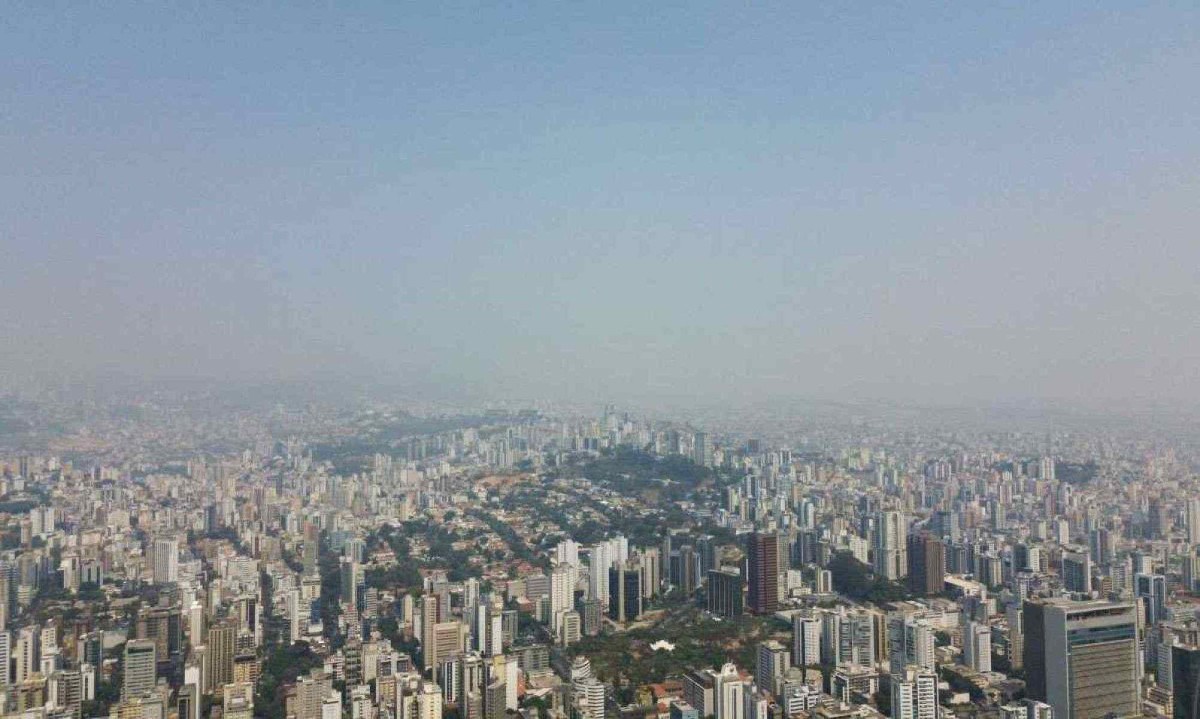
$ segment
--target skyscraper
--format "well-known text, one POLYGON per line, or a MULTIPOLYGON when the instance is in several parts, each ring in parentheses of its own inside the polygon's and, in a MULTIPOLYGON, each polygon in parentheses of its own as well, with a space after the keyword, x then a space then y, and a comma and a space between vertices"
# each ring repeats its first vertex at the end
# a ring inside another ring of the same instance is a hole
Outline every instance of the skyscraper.
POLYGON ((307 612, 302 612, 302 605, 300 597, 300 591, 297 589, 292 589, 287 592, 286 604, 288 617, 288 635, 289 641, 293 643, 299 641, 306 627, 307 612))
POLYGON ((892 674, 902 674, 908 667, 913 666, 925 671, 935 671, 936 667, 935 646, 936 648, 935 629, 930 621, 910 614, 896 614, 889 617, 887 622, 888 632, 889 669, 892 674))
POLYGON ((1200 719, 1200 647, 1176 645, 1171 648, 1173 711, 1173 719, 1200 719))
POLYGON ((160 538, 155 540, 153 551, 153 577, 156 584, 174 583, 178 581, 178 541, 173 538, 160 538))
POLYGON ((748 610, 756 614, 770 614, 778 610, 778 545, 777 534, 754 532, 748 536, 746 551, 748 590, 748 610))
POLYGON ((937 675, 932 672, 919 669, 915 667, 910 667, 901 673, 893 673, 891 681, 891 719, 936 719, 938 711, 937 675))
POLYGON ((735 570, 712 570, 708 573, 707 590, 707 608, 709 612, 717 616, 728 618, 736 617, 742 614, 744 605, 743 588, 743 582, 741 574, 735 570))
POLYGON ((793 616, 793 636, 792 665, 801 667, 818 665, 821 660, 821 620, 817 617, 798 613, 793 616))
POLYGON ((774 640, 769 640, 758 644, 756 655, 755 680, 759 689, 764 689, 776 694, 780 691, 779 685, 784 675, 791 666, 790 654, 787 648, 779 642, 774 640))
POLYGON ((356 607, 359 587, 361 579, 361 569, 359 564, 351 558, 343 556, 339 561, 341 585, 341 602, 351 607, 356 607))
POLYGON ((964 626, 962 639, 963 647, 963 663, 975 671, 982 673, 991 672, 991 628, 986 624, 969 621, 964 626))
POLYGON ((1061 559, 1063 584, 1068 591, 1079 593, 1091 593, 1091 560, 1088 552, 1066 552, 1061 559))
POLYGON ((9 670, 11 651, 11 634, 6 630, 0 630, 0 690, 6 690, 9 684, 9 670))
POLYGON ((623 622, 635 620, 640 616, 642 609, 642 594, 640 586, 641 571, 635 566, 629 566, 622 562, 609 569, 609 614, 612 619, 618 622, 623 622))
POLYGON ((237 630, 234 621, 226 620, 209 628, 207 635, 207 643, 209 655, 209 675, 210 691, 214 691, 233 681, 233 663, 235 655, 237 630))
POLYGON ((872 560, 874 570, 876 574, 889 580, 895 581, 904 577, 908 569, 908 562, 906 556, 906 524, 903 515, 896 511, 881 511, 876 514, 872 560))
POLYGON ((1187 534, 1189 545, 1194 546, 1200 543, 1200 498, 1191 498, 1187 501, 1186 512, 1187 534))
POLYGON ((123 677, 122 696, 123 700, 146 696, 153 692, 156 684, 156 642, 148 640, 131 640, 126 642, 123 660, 123 677))
POLYGON ((1147 625, 1152 626, 1166 619, 1166 579, 1164 575, 1158 574, 1137 574, 1134 579, 1135 593, 1139 600, 1143 602, 1145 607, 1147 625))
POLYGON ((1059 600, 1040 603, 1027 603, 1025 616, 1027 693, 1030 698, 1042 700, 1050 704, 1057 719, 1103 719, 1108 716, 1125 717, 1140 716, 1140 699, 1136 611, 1132 604, 1097 601, 1073 602, 1059 600))
POLYGON ((706 467, 712 466, 712 455, 707 435, 703 432, 696 432, 693 438, 693 462, 698 465, 706 467))
POLYGON ((941 541, 927 532, 908 536, 907 543, 908 578, 909 589, 912 593, 922 596, 935 595, 943 590, 945 570, 945 547, 941 541))

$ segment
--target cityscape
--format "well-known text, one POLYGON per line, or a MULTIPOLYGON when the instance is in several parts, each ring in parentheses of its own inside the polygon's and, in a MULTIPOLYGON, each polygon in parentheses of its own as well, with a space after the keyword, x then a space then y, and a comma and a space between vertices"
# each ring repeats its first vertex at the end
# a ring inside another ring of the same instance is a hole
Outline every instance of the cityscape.
POLYGON ((1200 690, 1200 507, 1195 448, 1139 439, 1106 428, 1026 434, 932 422, 894 433, 879 425, 822 420, 823 435, 780 444, 602 406, 592 415, 507 408, 414 415, 399 407, 249 406, 154 393, 116 406, 39 398, 44 425, 8 422, 0 462, 3 480, 0 663, 8 711, 24 717, 384 719, 503 718, 844 719, 1194 717, 1200 690))
POLYGON ((1200 719, 1200 93, 1200 2, 1057 2, 488 2, 364 0, 265 3, 5 0, 0 22, 0 719, 1200 719))

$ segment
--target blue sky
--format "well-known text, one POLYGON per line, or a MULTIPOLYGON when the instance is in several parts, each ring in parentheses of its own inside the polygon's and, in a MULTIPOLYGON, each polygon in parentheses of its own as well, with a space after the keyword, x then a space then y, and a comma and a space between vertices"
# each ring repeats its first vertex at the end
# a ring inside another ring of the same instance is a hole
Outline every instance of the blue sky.
POLYGON ((412 3, 195 5, 12 3, 0 27, 0 154, 0 334, 21 339, 0 346, 0 369, 11 379, 61 373, 265 379, 317 372, 377 377, 434 393, 579 399, 831 397, 956 400, 1040 398, 1195 401, 1197 391, 1200 158, 1200 8, 1193 3, 597 4, 427 5, 412 3))

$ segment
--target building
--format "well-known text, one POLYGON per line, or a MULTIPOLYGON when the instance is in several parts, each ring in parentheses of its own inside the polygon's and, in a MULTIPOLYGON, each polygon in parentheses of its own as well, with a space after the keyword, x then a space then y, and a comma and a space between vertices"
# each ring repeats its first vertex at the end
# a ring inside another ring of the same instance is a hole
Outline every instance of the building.
POLYGON ((822 632, 821 641, 822 663, 829 664, 840 667, 853 665, 864 666, 873 666, 875 662, 876 639, 874 615, 864 610, 847 611, 842 607, 837 611, 827 611, 822 613, 822 632))
POLYGON ((790 658, 790 653, 784 645, 774 640, 768 640, 758 644, 756 655, 755 681, 759 689, 764 689, 776 694, 780 694, 780 685, 785 674, 791 665, 790 658))
POLYGON ((321 719, 322 704, 333 688, 331 675, 318 670, 313 670, 310 674, 300 677, 295 684, 294 702, 287 713, 295 715, 296 719, 321 719))
POLYGON ((703 432, 696 432, 693 437, 693 462, 699 466, 708 467, 712 467, 712 452, 707 434, 703 432))
POLYGON ((714 676, 715 719, 745 719, 745 706, 749 688, 747 681, 742 678, 735 665, 727 662, 714 676))
POLYGON ((153 579, 156 584, 163 584, 178 582, 178 541, 173 538, 159 538, 154 541, 153 550, 153 579))
POLYGON ((1068 552, 1063 554, 1061 561, 1063 584, 1067 591, 1086 594, 1091 592, 1091 561, 1089 552, 1068 552))
POLYGON ((622 561, 609 569, 609 615, 613 620, 621 623, 635 620, 642 614, 642 592, 640 587, 641 571, 635 566, 630 566, 622 561))
POLYGON ((571 610, 562 612, 557 616, 556 621, 558 628, 558 640, 560 645, 565 647, 578 642, 582 635, 581 618, 578 612, 571 610))
POLYGON ((932 672, 936 669, 935 649, 936 645, 935 629, 930 621, 910 614, 894 614, 887 619, 888 633, 889 670, 892 675, 903 674, 909 666, 914 666, 923 671, 932 672))
POLYGON ((575 707, 581 719, 604 719, 606 715, 606 696, 605 685, 594 677, 587 677, 573 685, 575 707))
POLYGON ((750 612, 757 614, 771 614, 778 610, 778 539, 776 534, 755 532, 747 537, 746 556, 748 591, 747 606, 750 612))
POLYGON ((123 658, 123 674, 122 699, 126 700, 151 695, 156 685, 156 642, 148 640, 131 640, 126 642, 123 658))
POLYGON ((464 636, 463 625, 456 621, 434 623, 430 633, 430 644, 421 646, 427 668, 433 669, 439 667, 439 662, 449 657, 455 656, 463 651, 463 642, 464 636))
POLYGON ((908 584, 911 592, 919 596, 928 596, 940 593, 944 587, 945 565, 945 546, 938 538, 927 532, 909 535, 907 542, 908 584))
POLYGON ((715 711, 715 673, 709 669, 688 671, 683 677, 683 688, 682 692, 684 701, 697 710, 702 718, 712 715, 715 711))
POLYGON ((893 673, 891 677, 891 719, 937 719, 938 709, 937 675, 933 672, 910 667, 901 673, 893 673))
POLYGON ((1200 646, 1193 645, 1187 646, 1176 645, 1170 648, 1171 653, 1173 712, 1173 719, 1200 719, 1200 646))
POLYGON ((226 684, 233 681, 233 667, 236 654, 236 643, 237 631, 236 624, 231 621, 225 621, 209 628, 207 635, 207 644, 209 660, 209 692, 215 692, 226 684))
POLYGON ((717 616, 728 618, 741 616, 744 608, 744 583, 740 572, 735 569, 728 568, 708 571, 707 590, 707 608, 709 612, 717 616))
POLYGON ((1098 601, 1078 602, 1055 600, 1042 602, 1027 602, 1025 610, 1025 661, 1027 697, 1048 703, 1058 719, 1103 719, 1111 715, 1119 718, 1141 716, 1137 615, 1133 604, 1098 601))
POLYGON ((906 523, 903 515, 896 511, 880 511, 876 515, 872 561, 873 570, 879 576, 892 581, 901 580, 907 574, 908 566, 906 542, 906 523))
POLYGON ((700 715, 698 710, 684 701, 677 701, 671 704, 669 712, 669 719, 704 719, 700 715))
POLYGON ((1167 598, 1166 577, 1160 574, 1138 573, 1134 578, 1135 594, 1144 605, 1147 626, 1152 626, 1166 619, 1166 606, 1167 598))
POLYGON ((505 682, 499 679, 489 683, 484 694, 484 715, 485 719, 502 719, 505 717, 507 690, 505 682))
POLYGON ((792 665, 801 667, 819 666, 821 659, 821 621, 818 617, 797 613, 792 617, 793 630, 792 665))
POLYGON ((963 664, 977 672, 983 673, 992 672, 991 659, 991 628, 987 624, 969 621, 964 625, 962 638, 963 650, 963 664))
POLYGON ((600 634, 602 614, 600 601, 596 599, 589 599, 584 601, 580 604, 581 626, 581 630, 584 635, 591 636, 595 636, 600 634))

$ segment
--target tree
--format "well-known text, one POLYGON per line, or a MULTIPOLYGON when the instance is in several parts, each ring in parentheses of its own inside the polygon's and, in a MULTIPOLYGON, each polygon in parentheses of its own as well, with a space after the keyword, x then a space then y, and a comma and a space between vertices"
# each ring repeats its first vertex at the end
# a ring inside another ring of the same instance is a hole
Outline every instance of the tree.
POLYGON ((868 566, 856 559, 851 552, 843 551, 834 555, 826 568, 830 570, 835 591, 856 600, 883 603, 906 599, 909 595, 905 588, 899 584, 873 574, 868 566))

